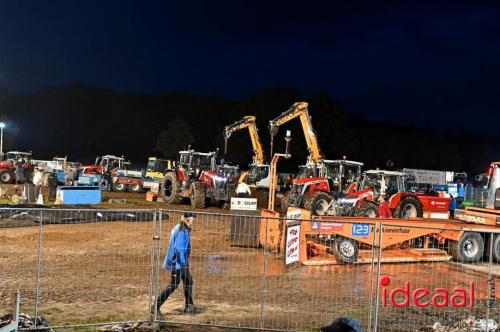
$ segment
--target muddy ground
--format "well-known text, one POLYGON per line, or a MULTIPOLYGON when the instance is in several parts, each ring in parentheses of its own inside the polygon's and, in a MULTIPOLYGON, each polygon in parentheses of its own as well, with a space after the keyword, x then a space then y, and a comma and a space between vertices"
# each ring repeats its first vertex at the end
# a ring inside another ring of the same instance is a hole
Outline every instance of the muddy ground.
MULTIPOLYGON (((169 230, 180 217, 172 211, 168 220, 156 223, 142 219, 123 221, 92 222, 81 224, 43 224, 41 238, 36 224, 0 229, 0 315, 13 305, 13 290, 20 288, 23 294, 22 310, 34 314, 37 251, 38 240, 42 241, 40 276, 39 313, 53 325, 78 324, 147 319, 150 294, 156 294, 169 280, 168 272, 155 268, 162 263, 169 230), (152 251, 159 252, 159 259, 151 264, 152 251), (154 228, 161 237, 159 241, 153 240, 154 228), (160 272, 160 279, 157 283, 156 271, 160 272), (152 278, 153 290, 149 287, 152 278)), ((376 278, 376 266, 367 265, 303 266, 285 270, 283 260, 273 253, 265 254, 262 249, 234 246, 230 240, 230 217, 218 213, 229 211, 211 208, 203 211, 217 214, 206 214, 196 219, 192 237, 191 269, 194 281, 194 299, 204 312, 193 316, 184 314, 182 289, 178 290, 161 309, 165 313, 164 320, 169 322, 208 324, 236 327, 259 327, 261 312, 265 328, 305 330, 315 330, 339 316, 346 315, 359 319, 365 330, 370 320, 370 302, 376 303, 375 288, 370 287, 376 278)), ((418 308, 414 306, 407 308, 382 307, 379 294, 378 321, 382 331, 411 331, 422 330, 438 321, 444 324, 456 322, 469 316, 485 317, 488 286, 487 269, 484 264, 469 266, 447 262, 411 264, 382 264, 380 274, 391 277, 390 287, 402 287, 406 280, 411 281, 411 287, 444 288, 451 290, 457 286, 468 287, 470 280, 475 282, 475 308, 418 308)), ((156 207, 173 208, 160 203, 142 203, 141 196, 128 193, 126 203, 105 203, 105 207, 123 208, 156 207)), ((500 322, 500 311, 493 301, 490 316, 500 322)), ((497 290, 500 285, 494 280, 497 290)))

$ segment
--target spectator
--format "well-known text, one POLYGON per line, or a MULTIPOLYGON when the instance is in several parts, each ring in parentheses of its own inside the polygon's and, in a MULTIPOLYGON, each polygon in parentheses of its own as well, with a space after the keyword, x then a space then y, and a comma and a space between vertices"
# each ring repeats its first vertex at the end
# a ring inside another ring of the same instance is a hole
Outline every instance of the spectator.
POLYGON ((250 197, 251 195, 251 191, 249 187, 246 183, 242 182, 238 183, 236 190, 237 197, 250 197))
POLYGON ((358 321, 353 319, 349 317, 340 317, 333 321, 330 325, 322 327, 319 329, 323 332, 360 332, 362 331, 358 321))
POLYGON ((379 207, 378 212, 379 218, 392 218, 392 213, 390 209, 388 204, 383 195, 380 195, 379 198, 379 207))
POLYGON ((15 180, 16 184, 24 184, 25 180, 24 173, 24 169, 22 163, 16 163, 15 172, 15 180))
POLYGON ((34 172, 33 183, 35 187, 35 196, 37 200, 41 192, 41 188, 43 184, 43 172, 37 167, 35 167, 34 172))
POLYGON ((56 194, 58 183, 57 176, 55 172, 51 172, 48 176, 48 188, 49 190, 48 199, 50 202, 54 202, 56 199, 56 194))
POLYGON ((453 195, 450 194, 450 199, 449 208, 450 218, 453 219, 454 217, 454 212, 456 208, 456 200, 453 195))
POLYGON ((70 186, 74 185, 74 181, 76 180, 76 170, 70 167, 68 167, 65 171, 65 185, 70 186))
MULTIPOLYGON (((190 212, 185 212, 181 218, 181 222, 173 227, 170 233, 170 238, 166 255, 163 264, 163 268, 171 272, 171 277, 170 284, 158 295, 156 303, 156 313, 161 316, 160 308, 168 298, 177 288, 182 280, 184 287, 185 307, 184 312, 194 314, 202 311, 193 304, 192 293, 192 287, 193 283, 189 268, 189 259, 191 247, 190 240, 190 233, 192 228, 194 215, 190 212)), ((155 313, 154 305, 151 309, 151 314, 155 313)))

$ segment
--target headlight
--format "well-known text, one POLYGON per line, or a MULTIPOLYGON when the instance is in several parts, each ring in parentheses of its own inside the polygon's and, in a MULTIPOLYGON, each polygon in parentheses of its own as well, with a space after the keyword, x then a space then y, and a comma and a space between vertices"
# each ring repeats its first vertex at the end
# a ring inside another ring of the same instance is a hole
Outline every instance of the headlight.
POLYGON ((214 180, 218 182, 225 182, 226 180, 226 178, 218 176, 214 176, 214 180))

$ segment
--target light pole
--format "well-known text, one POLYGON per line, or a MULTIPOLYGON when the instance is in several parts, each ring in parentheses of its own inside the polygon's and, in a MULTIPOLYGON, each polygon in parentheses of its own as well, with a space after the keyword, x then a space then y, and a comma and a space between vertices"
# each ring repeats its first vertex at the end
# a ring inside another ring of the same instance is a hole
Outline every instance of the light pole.
POLYGON ((4 122, 0 122, 0 154, 3 158, 3 130, 5 127, 6 126, 4 122))

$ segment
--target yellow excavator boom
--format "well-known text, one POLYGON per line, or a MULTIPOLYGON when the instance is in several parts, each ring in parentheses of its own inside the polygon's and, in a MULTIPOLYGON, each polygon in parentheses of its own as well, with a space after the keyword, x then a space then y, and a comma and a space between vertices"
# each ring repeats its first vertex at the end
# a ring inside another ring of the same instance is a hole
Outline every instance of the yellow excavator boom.
POLYGON ((273 139, 277 133, 278 127, 298 117, 300 118, 301 123, 308 149, 309 153, 308 162, 312 162, 317 163, 322 160, 323 156, 322 156, 316 134, 313 128, 310 115, 309 115, 307 102, 295 102, 289 109, 273 120, 269 121, 269 127, 271 134, 271 149, 272 151, 273 139))
POLYGON ((254 154, 253 161, 254 164, 261 165, 264 163, 263 151, 262 146, 258 134, 258 130, 255 123, 256 119, 254 116, 247 116, 243 117, 243 119, 238 121, 231 125, 225 127, 224 131, 225 147, 225 153, 227 153, 227 142, 233 132, 244 129, 248 129, 253 149, 254 154))

